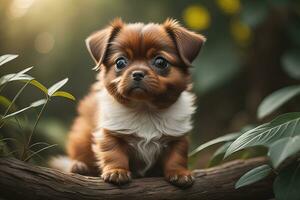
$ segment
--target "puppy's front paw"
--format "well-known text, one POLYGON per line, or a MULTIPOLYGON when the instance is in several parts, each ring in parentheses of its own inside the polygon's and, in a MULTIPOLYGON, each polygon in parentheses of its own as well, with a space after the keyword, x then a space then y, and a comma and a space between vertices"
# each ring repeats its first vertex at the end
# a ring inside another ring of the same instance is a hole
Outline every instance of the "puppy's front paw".
POLYGON ((184 188, 191 187, 194 182, 194 178, 191 173, 190 171, 186 170, 175 170, 166 173, 165 177, 167 180, 167 181, 176 186, 184 188))
POLYGON ((125 184, 131 181, 131 175, 130 171, 123 169, 110 169, 112 170, 107 170, 103 172, 101 176, 105 182, 107 182, 119 185, 125 184))

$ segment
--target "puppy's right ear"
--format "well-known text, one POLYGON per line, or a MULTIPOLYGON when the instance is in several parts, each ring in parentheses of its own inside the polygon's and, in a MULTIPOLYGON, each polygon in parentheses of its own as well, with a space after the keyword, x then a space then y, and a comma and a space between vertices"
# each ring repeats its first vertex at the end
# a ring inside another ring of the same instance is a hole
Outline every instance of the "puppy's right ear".
POLYGON ((109 26, 101 30, 94 33, 87 38, 86 41, 87 48, 92 57, 96 64, 96 66, 92 69, 95 70, 99 70, 102 63, 106 55, 109 44, 123 26, 123 23, 121 19, 117 18, 118 19, 113 20, 109 26))

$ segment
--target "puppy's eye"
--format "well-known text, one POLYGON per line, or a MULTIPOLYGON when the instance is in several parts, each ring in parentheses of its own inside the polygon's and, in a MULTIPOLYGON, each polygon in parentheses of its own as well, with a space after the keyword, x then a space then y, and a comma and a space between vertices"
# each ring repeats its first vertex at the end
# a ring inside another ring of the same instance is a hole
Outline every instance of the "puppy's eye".
POLYGON ((123 57, 121 57, 117 59, 116 62, 116 69, 119 71, 126 67, 127 65, 127 60, 123 57))
POLYGON ((167 67, 168 67, 169 64, 168 61, 164 58, 160 56, 159 56, 154 59, 154 63, 153 63, 155 67, 160 68, 158 69, 163 69, 167 67))

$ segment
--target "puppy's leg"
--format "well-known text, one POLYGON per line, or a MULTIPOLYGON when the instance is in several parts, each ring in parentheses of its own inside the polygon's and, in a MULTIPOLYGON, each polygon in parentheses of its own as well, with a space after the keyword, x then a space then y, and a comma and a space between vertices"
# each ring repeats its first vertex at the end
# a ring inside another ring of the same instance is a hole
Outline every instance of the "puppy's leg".
POLYGON ((187 168, 187 159, 188 143, 185 137, 182 137, 181 139, 171 142, 166 153, 163 161, 164 173, 166 180, 175 185, 181 187, 188 187, 192 185, 194 181, 194 179, 191 173, 187 168))
POLYGON ((127 183, 131 180, 131 174, 129 170, 128 148, 128 144, 121 139, 117 137, 112 135, 109 131, 105 130, 101 130, 101 138, 95 138, 96 144, 93 149, 99 161, 102 173, 101 177, 102 177, 104 181, 119 185, 127 183))
POLYGON ((67 145, 67 149, 68 155, 71 161, 71 165, 70 170, 73 173, 77 173, 83 175, 97 176, 99 173, 98 174, 98 169, 96 167, 96 159, 93 152, 91 147, 92 145, 92 127, 88 124, 86 119, 81 116, 77 118, 69 134, 67 145))
POLYGON ((98 168, 96 165, 96 158, 93 151, 92 152, 93 137, 92 133, 96 126, 96 117, 97 113, 94 111, 97 106, 97 97, 93 91, 81 101, 78 107, 78 115, 74 121, 68 136, 67 149, 68 155, 71 161, 72 166, 69 169, 74 173, 78 173, 83 175, 98 176, 99 173, 98 168))

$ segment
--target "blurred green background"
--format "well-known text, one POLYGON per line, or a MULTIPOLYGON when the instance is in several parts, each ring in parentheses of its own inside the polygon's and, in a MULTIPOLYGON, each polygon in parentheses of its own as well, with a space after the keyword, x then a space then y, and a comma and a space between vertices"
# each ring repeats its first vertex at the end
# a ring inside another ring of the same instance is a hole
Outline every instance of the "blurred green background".
MULTIPOLYGON (((263 97, 277 89, 298 82, 287 75, 298 78, 300 74, 293 73, 293 69, 300 66, 300 0, 200 0, 88 0, 84 1, 74 0, 0 0, 0 55, 9 54, 20 54, 19 58, 10 63, 0 71, 1 74, 15 72, 30 66, 36 66, 30 73, 47 86, 51 86, 55 82, 69 76, 69 82, 64 88, 72 93, 77 99, 75 103, 62 99, 55 99, 51 101, 39 125, 35 140, 60 144, 55 148, 49 150, 50 154, 63 153, 65 136, 76 113, 76 104, 88 91, 90 84, 94 82, 96 73, 90 69, 95 65, 86 50, 84 39, 92 32, 102 28, 116 17, 120 17, 126 22, 155 22, 160 23, 169 17, 177 19, 182 24, 190 29, 205 35, 208 39, 200 54, 193 64, 194 90, 198 97, 197 103, 198 109, 194 117, 194 130, 191 134, 191 149, 220 135, 239 130, 246 125, 257 123, 256 110, 263 97)), ((18 99, 18 105, 25 106, 31 102, 43 96, 33 88, 27 88, 25 93, 18 99)), ((17 89, 21 85, 11 84, 5 91, 6 95, 12 99, 17 89)), ((291 101, 283 110, 295 110, 295 105, 291 101)), ((199 165, 203 166, 209 154, 201 156, 199 165)))

